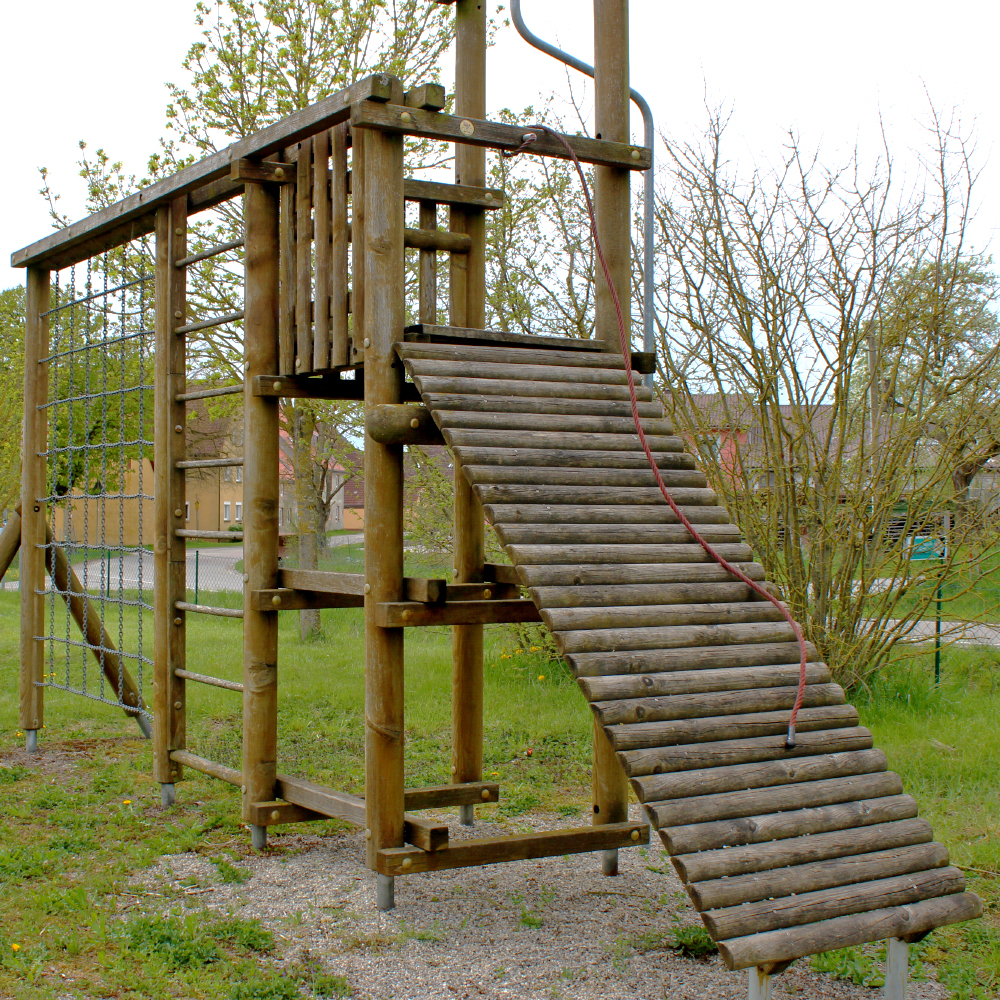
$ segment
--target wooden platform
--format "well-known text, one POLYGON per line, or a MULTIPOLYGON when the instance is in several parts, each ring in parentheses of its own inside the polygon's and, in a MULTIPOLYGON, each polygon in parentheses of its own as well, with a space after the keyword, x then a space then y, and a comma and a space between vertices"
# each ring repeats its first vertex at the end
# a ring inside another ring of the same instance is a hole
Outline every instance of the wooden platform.
MULTIPOLYGON (((409 375, 473 487, 532 600, 570 667, 730 969, 775 965, 820 951, 896 936, 915 941, 935 927, 980 916, 983 903, 971 892, 894 774, 813 647, 796 749, 787 752, 783 743, 798 681, 798 643, 777 610, 711 562, 673 515, 652 480, 632 424, 623 360, 617 355, 567 351, 545 354, 522 346, 410 343, 396 345, 409 375)), ((754 580, 765 574, 648 390, 639 387, 640 415, 668 487, 701 532, 754 580)))

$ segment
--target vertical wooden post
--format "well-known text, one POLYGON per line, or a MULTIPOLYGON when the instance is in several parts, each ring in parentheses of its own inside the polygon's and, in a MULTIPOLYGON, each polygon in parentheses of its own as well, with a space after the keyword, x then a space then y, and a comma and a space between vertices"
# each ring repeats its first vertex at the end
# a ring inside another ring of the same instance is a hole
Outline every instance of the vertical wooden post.
POLYGON ((26 277, 26 316, 24 358, 24 393, 22 435, 22 468, 20 570, 20 690, 19 723, 25 734, 27 750, 34 751, 37 747, 37 732, 44 725, 44 642, 38 637, 44 634, 44 603, 45 555, 46 504, 39 499, 47 495, 46 457, 38 454, 47 450, 48 410, 38 408, 47 402, 48 380, 49 323, 45 313, 50 305, 50 272, 46 268, 30 267, 26 277))
MULTIPOLYGON (((629 141, 629 35, 628 0, 594 0, 596 135, 603 139, 621 142, 629 141)), ((597 230, 622 307, 627 335, 631 334, 630 278, 631 256, 629 190, 630 174, 629 170, 597 166, 595 170, 595 193, 597 230)), ((595 723, 593 771, 594 812, 592 821, 596 824, 627 821, 628 786, 626 777, 602 730, 595 723)), ((604 339, 609 352, 620 351, 618 326, 613 301, 601 274, 596 279, 595 338, 604 339)), ((603 853, 602 869, 605 875, 616 875, 618 871, 617 850, 610 850, 603 853)))
MULTIPOLYGON (((381 628, 374 623, 377 603, 401 600, 403 584, 403 446, 382 445, 366 434, 365 449, 366 525, 365 567, 366 579, 365 618, 365 723, 367 839, 367 861, 374 868, 378 849, 402 846, 404 806, 404 708, 403 629, 381 628)), ((367 130, 363 140, 364 244, 354 243, 355 253, 364 253, 365 291, 365 407, 402 401, 403 368, 394 351, 394 343, 401 338, 405 324, 404 267, 403 137, 367 130)), ((390 877, 379 876, 379 907, 389 909, 394 903, 390 877)), ((358 176, 358 160, 355 156, 355 182, 358 176)))
POLYGON ((348 227, 347 182, 347 123, 342 123, 332 129, 331 166, 331 281, 330 289, 331 303, 331 364, 334 368, 349 364, 348 341, 348 227))
MULTIPOLYGON (((436 325, 437 317, 437 251, 430 249, 426 250, 422 249, 419 253, 419 296, 418 321, 422 324, 436 325)), ((437 230, 437 205, 434 201, 422 200, 419 204, 419 225, 421 229, 437 230)))
POLYGON ((313 371, 312 258, 312 161, 313 139, 308 137, 299 144, 297 167, 296 198, 296 257, 297 261, 296 296, 296 373, 313 371))
POLYGON ((186 256, 187 198, 183 196, 156 211, 155 417, 154 530, 154 623, 155 645, 154 684, 154 778, 161 784, 161 800, 165 808, 174 802, 176 782, 182 778, 181 766, 170 760, 170 752, 186 748, 186 702, 185 681, 174 673, 186 665, 186 636, 185 613, 175 610, 175 602, 186 600, 186 542, 176 536, 175 529, 184 526, 185 472, 176 468, 176 462, 185 459, 186 404, 174 398, 186 388, 186 337, 173 331, 186 323, 186 269, 176 267, 176 261, 186 256))
POLYGON ((352 327, 350 364, 363 363, 365 330, 365 188, 364 141, 368 130, 358 129, 352 132, 351 237, 352 281, 351 293, 352 327))
POLYGON ((280 186, 280 249, 279 268, 280 290, 279 331, 279 373, 283 375, 295 375, 296 335, 295 323, 296 297, 296 220, 295 216, 296 196, 296 186, 289 182, 280 186))
POLYGON ((315 213, 315 292, 313 353, 312 370, 326 369, 330 367, 330 296, 331 274, 331 235, 332 217, 330 203, 330 174, 329 169, 330 131, 323 131, 313 137, 313 202, 315 213))
MULTIPOLYGON (((272 184, 246 183, 244 207, 245 233, 244 548, 245 595, 277 585, 279 480, 278 399, 252 395, 253 377, 275 373, 278 360, 278 262, 279 258, 278 193, 272 184)), ((276 776, 277 715, 277 611, 254 611, 247 596, 244 601, 243 728, 243 820, 251 820, 250 806, 254 803, 273 800, 276 776)), ((253 845, 261 849, 266 843, 266 827, 252 826, 253 845)))
MULTIPOLYGON (((483 753, 483 625, 453 626, 452 779, 456 783, 481 780, 483 753)), ((486 30, 487 16, 485 0, 458 0, 456 7, 456 115, 481 119, 486 117, 486 30)), ((452 212, 452 227, 471 236, 472 248, 467 255, 452 255, 451 280, 452 325, 484 328, 485 322, 485 211, 452 212)), ((482 582, 484 569, 484 511, 455 460, 454 541, 455 582, 460 583, 482 582)), ((456 144, 456 183, 484 187, 486 178, 484 148, 456 144)), ((461 823, 469 826, 473 822, 474 806, 460 806, 461 823)))
POLYGON ((908 944, 905 940, 898 938, 890 938, 887 942, 887 955, 884 994, 886 1000, 906 1000, 908 980, 908 944))

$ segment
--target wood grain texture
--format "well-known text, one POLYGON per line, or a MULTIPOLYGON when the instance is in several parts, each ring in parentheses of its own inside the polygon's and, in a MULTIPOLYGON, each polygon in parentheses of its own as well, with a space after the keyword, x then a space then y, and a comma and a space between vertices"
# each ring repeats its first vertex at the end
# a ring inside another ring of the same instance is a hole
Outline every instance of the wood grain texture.
MULTIPOLYGON (((476 483, 484 488, 494 484, 553 485, 614 486, 630 487, 639 486, 655 486, 656 480, 651 469, 624 469, 580 467, 574 468, 491 466, 476 466, 474 474, 476 483)), ((703 488, 707 486, 707 478, 704 473, 691 467, 694 463, 690 456, 678 455, 675 460, 661 463, 661 477, 668 489, 679 488, 703 488)), ((729 533, 738 537, 740 533, 737 528, 729 533)))
MULTIPOLYGON (((520 372, 539 366, 543 366, 543 370, 551 365, 583 370, 600 370, 608 372, 624 373, 624 361, 620 356, 599 352, 575 350, 569 351, 554 349, 538 350, 526 346, 515 352, 507 346, 475 344, 416 343, 410 342, 396 346, 400 356, 414 364, 430 361, 445 362, 459 362, 464 367, 470 364, 485 363, 503 365, 518 377, 520 372)), ((428 327, 422 325, 421 332, 431 333, 428 327)))
POLYGON ((331 129, 330 211, 331 215, 330 335, 331 348, 330 361, 332 368, 349 364, 348 340, 349 336, 349 284, 347 154, 347 124, 343 123, 331 129))
POLYGON ((331 363, 331 325, 330 320, 331 302, 332 256, 332 216, 330 200, 330 134, 327 129, 316 134, 312 139, 314 160, 312 182, 312 201, 314 212, 315 267, 313 351, 310 368, 314 370, 327 369, 331 363))
MULTIPOLYGON (((615 470, 649 470, 648 459, 640 452, 542 448, 490 447, 474 447, 462 446, 462 453, 468 466, 529 467, 534 466, 560 470, 601 469, 603 473, 615 470)), ((683 451, 682 442, 678 441, 677 448, 654 453, 654 460, 659 468, 695 468, 695 459, 683 451)))
MULTIPOLYGON (((715 563, 651 563, 647 564, 602 564, 534 565, 520 567, 521 577, 527 585, 538 590, 538 600, 550 607, 583 606, 591 603, 606 588, 614 604, 647 603, 646 596, 650 597, 649 603, 672 603, 668 600, 653 599, 657 593, 672 594, 674 587, 693 587, 733 582, 733 577, 715 563)), ((737 562, 737 566, 752 580, 764 580, 764 568, 757 563, 737 562)), ((705 523, 717 523, 709 518, 705 523)))
POLYGON ((540 605, 550 609, 601 607, 605 605, 618 606, 648 606, 690 603, 745 601, 750 592, 745 584, 730 579, 708 582, 649 583, 551 587, 534 587, 530 589, 531 596, 540 605))
MULTIPOLYGON (((429 408, 435 411, 460 411, 472 413, 501 413, 537 414, 539 418, 539 427, 544 429, 544 419, 551 415, 564 416, 632 417, 628 401, 594 399, 548 398, 532 396, 479 394, 470 396, 461 393, 424 391, 421 398, 429 408)), ((639 401, 638 410, 641 419, 663 419, 663 410, 659 403, 639 401)))
MULTIPOLYGON (((578 505, 590 498, 602 506, 610 504, 667 506, 658 487, 614 487, 594 486, 585 488, 574 486, 554 486, 488 485, 474 487, 484 505, 499 504, 563 504, 578 505)), ((716 505, 718 495, 710 488, 703 489, 684 487, 678 487, 671 490, 671 495, 678 505, 691 505, 695 504, 716 505)), ((748 561, 753 558, 749 547, 740 547, 740 554, 732 553, 724 556, 731 561, 748 561)), ((703 551, 701 558, 693 558, 688 561, 711 561, 703 551)), ((634 561, 648 561, 640 559, 634 561)))

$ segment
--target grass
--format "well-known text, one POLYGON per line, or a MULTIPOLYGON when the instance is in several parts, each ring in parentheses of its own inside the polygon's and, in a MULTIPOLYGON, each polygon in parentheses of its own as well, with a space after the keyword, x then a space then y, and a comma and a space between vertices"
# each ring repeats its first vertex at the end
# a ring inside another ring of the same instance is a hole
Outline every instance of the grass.
MULTIPOLYGON (((239 822, 239 790, 188 771, 178 790, 178 807, 164 815, 151 776, 151 747, 123 717, 110 708, 57 691, 48 691, 42 744, 77 752, 77 766, 48 777, 24 766, 0 769, 0 995, 18 1000, 78 997, 179 1000, 347 996, 352 986, 311 961, 277 969, 280 952, 263 928, 199 910, 199 897, 168 887, 154 904, 129 895, 128 879, 163 855, 193 850, 212 863, 216 877, 238 889, 246 876, 247 837, 239 822)), ((953 648, 945 648, 942 687, 933 689, 931 656, 897 661, 854 702, 896 771, 987 906, 985 920, 936 932, 920 946, 919 957, 960 1000, 1000 997, 1000 806, 996 779, 1000 737, 997 703, 1000 653, 953 648)), ((508 817, 535 808, 585 815, 589 801, 590 715, 566 670, 511 642, 501 629, 487 629, 485 776, 502 783, 501 802, 481 807, 483 816, 508 817)), ((301 643, 296 615, 280 616, 280 758, 282 770, 354 792, 363 788, 363 621, 359 610, 323 611, 323 638, 301 643)), ((450 752, 450 636, 448 630, 414 629, 406 632, 407 784, 445 783, 450 752)), ((187 742, 192 751, 233 766, 239 766, 240 699, 229 692, 199 686, 191 690, 187 742)), ((242 674, 238 622, 190 615, 188 668, 236 680, 242 674)), ((0 750, 23 746, 17 721, 17 594, 0 593, 0 659, 9 680, 0 691, 0 750)), ((880 967, 877 947, 817 959, 834 975, 878 977, 880 967)), ((661 942, 692 955, 707 944, 695 921, 684 921, 661 942)), ((546 934, 547 903, 526 908, 519 900, 515 911, 525 932, 546 934)), ((309 825, 310 832, 331 833, 343 828, 334 820, 309 825)), ((622 946, 631 951, 662 944, 639 938, 622 946)), ((123 621, 127 644, 136 623, 123 621)))

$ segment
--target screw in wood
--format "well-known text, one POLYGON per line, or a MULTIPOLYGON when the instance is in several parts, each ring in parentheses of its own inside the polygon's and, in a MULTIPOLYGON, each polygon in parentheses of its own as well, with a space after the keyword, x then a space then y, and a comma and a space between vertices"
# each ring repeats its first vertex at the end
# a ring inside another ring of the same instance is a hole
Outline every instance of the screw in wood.
POLYGON ((179 626, 182 624, 182 620, 179 616, 173 620, 175 621, 174 622, 175 626, 179 626))
POLYGON ((176 508, 174 512, 175 517, 181 517, 183 512, 180 508, 176 508))
POLYGON ((276 607, 280 607, 282 602, 281 596, 275 594, 272 598, 272 604, 276 607))
POLYGON ((182 702, 179 700, 174 702, 174 708, 175 710, 179 710, 183 707, 182 702))
POLYGON ((273 810, 270 815, 272 820, 276 822, 280 819, 280 812, 277 810, 273 810))
POLYGON ((401 867, 405 870, 412 867, 412 862, 410 858, 404 858, 401 863, 401 867))
POLYGON ((416 418, 412 418, 410 421, 411 428, 416 429, 419 427, 419 420, 416 418))

